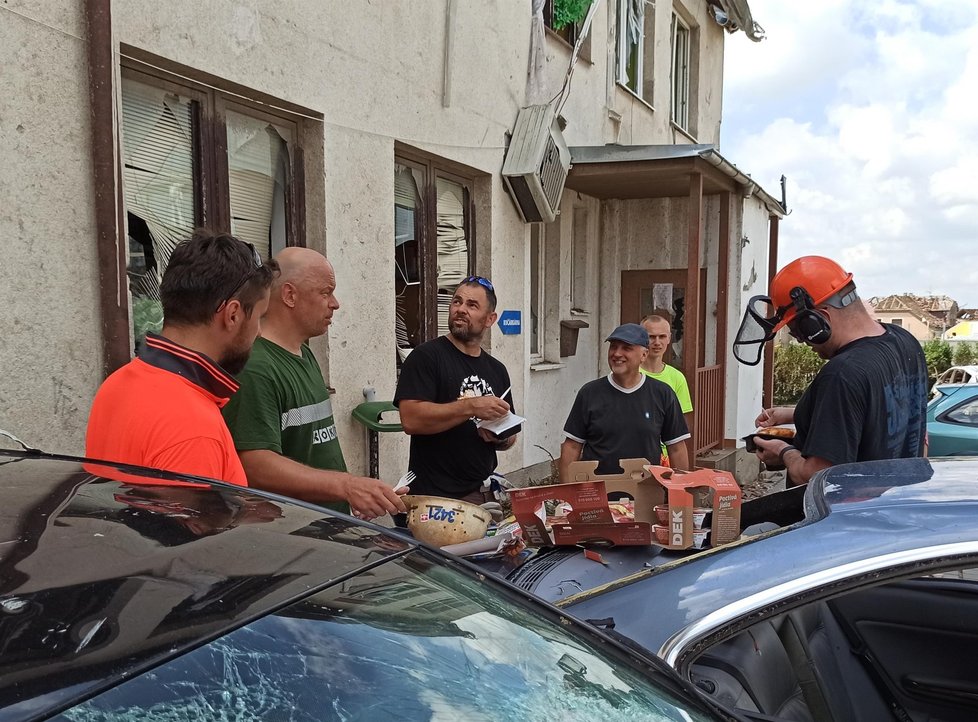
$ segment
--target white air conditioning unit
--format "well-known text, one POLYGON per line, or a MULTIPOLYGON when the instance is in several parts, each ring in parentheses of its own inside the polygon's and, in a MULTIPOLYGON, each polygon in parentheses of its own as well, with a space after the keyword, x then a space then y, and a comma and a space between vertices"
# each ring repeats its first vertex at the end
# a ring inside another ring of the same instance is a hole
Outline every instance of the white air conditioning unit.
POLYGON ((502 169, 502 174, 507 187, 517 206, 524 222, 554 221, 559 211, 560 199, 571 163, 570 154, 564 141, 553 107, 549 105, 535 105, 522 108, 519 113, 502 169))

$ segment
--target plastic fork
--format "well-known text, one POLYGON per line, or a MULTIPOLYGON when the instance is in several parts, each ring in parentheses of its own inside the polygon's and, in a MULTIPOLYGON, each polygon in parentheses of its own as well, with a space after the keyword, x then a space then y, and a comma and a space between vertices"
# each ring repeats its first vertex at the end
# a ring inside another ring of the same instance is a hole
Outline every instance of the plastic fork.
POLYGON ((393 488, 394 492, 402 488, 410 485, 416 478, 416 474, 412 471, 409 470, 400 478, 393 488))

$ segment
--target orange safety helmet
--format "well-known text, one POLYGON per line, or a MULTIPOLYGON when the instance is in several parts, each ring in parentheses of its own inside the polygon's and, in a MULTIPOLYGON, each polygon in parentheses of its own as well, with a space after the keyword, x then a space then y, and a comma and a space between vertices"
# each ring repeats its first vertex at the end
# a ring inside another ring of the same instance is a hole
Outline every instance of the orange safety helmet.
POLYGON ((791 294, 793 289, 800 287, 810 296, 814 306, 823 304, 852 283, 853 276, 832 260, 821 256, 804 256, 793 261, 780 270, 772 280, 769 291, 771 300, 777 311, 785 314, 774 326, 774 332, 794 320, 797 310, 791 294))

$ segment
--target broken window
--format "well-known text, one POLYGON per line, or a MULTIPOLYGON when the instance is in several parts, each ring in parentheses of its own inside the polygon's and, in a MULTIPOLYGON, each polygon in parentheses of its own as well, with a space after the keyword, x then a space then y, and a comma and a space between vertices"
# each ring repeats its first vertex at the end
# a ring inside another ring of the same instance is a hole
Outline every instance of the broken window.
POLYGON ((618 60, 617 77, 618 83, 649 104, 653 105, 653 61, 655 4, 646 0, 618 0, 618 60))
POLYGON ((396 158, 394 176, 395 333, 399 359, 403 360, 413 347, 448 332, 448 320, 452 296, 456 287, 470 272, 472 233, 470 181, 453 175, 438 167, 434 161, 396 158))
POLYGON ((134 336, 138 347, 148 332, 159 332, 162 327, 162 309, 159 286, 163 271, 176 244, 189 236, 198 223, 195 204, 194 161, 194 101, 171 92, 124 78, 122 98, 123 162, 123 197, 127 213, 129 257, 127 270, 132 298, 134 336))
POLYGON ((200 226, 230 233, 254 245, 265 259, 289 245, 301 245, 304 209, 302 194, 296 190, 295 150, 303 118, 242 99, 239 94, 228 93, 127 60, 122 72, 122 119, 123 195, 128 229, 127 270, 132 302, 132 320, 137 352, 147 332, 161 330, 162 320, 159 286, 173 248, 200 226))
POLYGON ((226 115, 231 233, 240 239, 253 244, 265 259, 286 247, 286 190, 290 176, 289 142, 292 134, 283 127, 229 110, 226 115))
MULTIPOLYGON (((583 3, 580 3, 583 14, 580 19, 574 22, 566 22, 559 12, 555 12, 555 0, 536 0, 543 3, 542 12, 545 26, 556 36, 560 38, 573 48, 581 38, 586 10, 583 3)), ((584 38, 581 46, 580 57, 590 62, 590 36, 584 38)), ((536 9, 536 2, 533 7, 536 9)))

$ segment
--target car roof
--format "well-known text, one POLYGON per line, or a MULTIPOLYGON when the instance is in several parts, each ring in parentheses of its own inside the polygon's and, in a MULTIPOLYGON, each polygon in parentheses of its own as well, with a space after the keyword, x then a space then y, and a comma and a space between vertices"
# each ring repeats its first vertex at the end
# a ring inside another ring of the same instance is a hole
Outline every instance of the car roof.
POLYGON ((751 613, 751 604, 760 607, 804 593, 808 581, 837 569, 927 546, 936 547, 978 539, 978 459, 957 457, 953 459, 908 459, 841 465, 826 470, 812 479, 805 493, 806 521, 637 573, 630 577, 566 598, 557 604, 582 619, 614 619, 615 631, 660 654, 669 639, 705 619, 728 624, 751 613))
POLYGON ((179 483, 192 477, 33 453, 0 450, 2 473, 0 523, 0 720, 43 716, 132 672, 152 665, 301 598, 322 587, 412 551, 419 546, 410 539, 320 508, 232 485, 179 483), (124 625, 114 623, 122 614, 131 620, 124 625))

